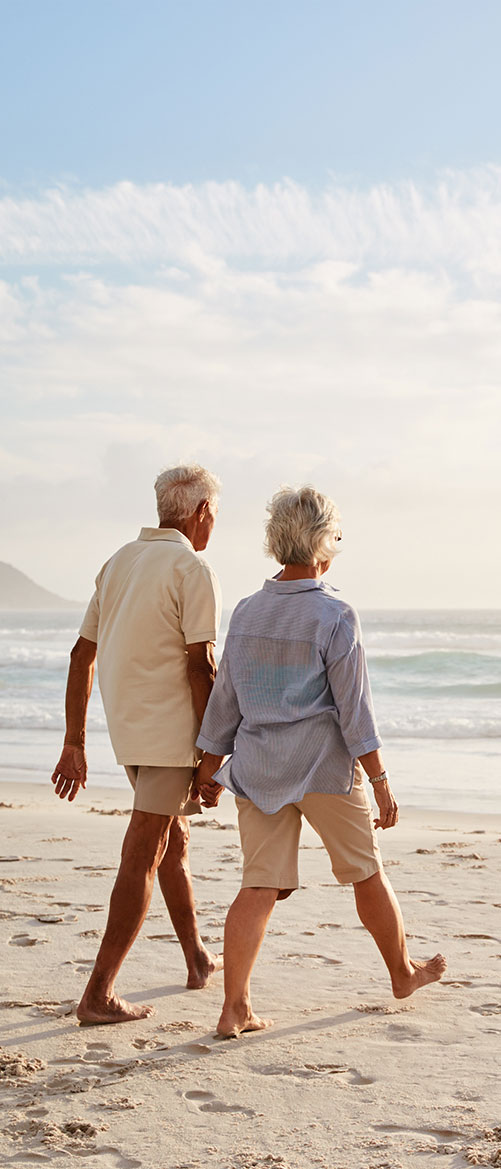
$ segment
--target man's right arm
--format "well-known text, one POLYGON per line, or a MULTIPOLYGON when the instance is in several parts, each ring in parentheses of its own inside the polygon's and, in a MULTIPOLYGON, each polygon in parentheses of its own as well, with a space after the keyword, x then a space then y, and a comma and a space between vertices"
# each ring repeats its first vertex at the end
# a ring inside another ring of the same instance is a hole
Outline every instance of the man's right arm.
POLYGON ((193 704, 199 725, 201 725, 207 704, 216 676, 216 664, 214 654, 214 645, 210 642, 197 642, 186 646, 187 658, 187 673, 192 695, 193 704))
POLYGON ((85 734, 87 710, 93 683, 97 646, 96 642, 80 636, 71 652, 66 694, 66 731, 63 749, 57 765, 51 778, 55 788, 55 793, 61 798, 68 797, 70 802, 74 800, 80 787, 85 787, 87 775, 87 763, 85 751, 85 734))

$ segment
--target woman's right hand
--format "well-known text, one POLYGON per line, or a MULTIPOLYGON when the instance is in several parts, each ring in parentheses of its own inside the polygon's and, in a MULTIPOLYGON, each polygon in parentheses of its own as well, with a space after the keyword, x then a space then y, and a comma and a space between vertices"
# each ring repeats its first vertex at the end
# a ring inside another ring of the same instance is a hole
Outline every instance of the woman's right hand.
POLYGON ((398 805, 387 780, 379 780, 372 785, 375 799, 378 806, 379 814, 378 818, 374 822, 374 827, 385 829, 395 826, 398 821, 398 805))

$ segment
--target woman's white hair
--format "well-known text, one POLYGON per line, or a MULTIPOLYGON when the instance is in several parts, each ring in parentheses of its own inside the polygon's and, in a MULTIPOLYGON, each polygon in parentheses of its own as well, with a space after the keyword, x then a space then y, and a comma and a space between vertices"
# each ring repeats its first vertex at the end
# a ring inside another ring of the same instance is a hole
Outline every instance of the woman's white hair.
POLYGON ((338 552, 337 543, 341 537, 340 514, 333 500, 307 485, 295 490, 288 486, 282 486, 273 496, 267 507, 269 517, 266 523, 265 552, 282 565, 293 564, 312 565, 332 559, 338 552))
POLYGON ((201 502, 207 500, 211 505, 216 503, 221 489, 221 481, 213 474, 198 464, 169 467, 158 475, 154 485, 156 494, 158 515, 160 523, 166 520, 180 521, 192 516, 201 502))

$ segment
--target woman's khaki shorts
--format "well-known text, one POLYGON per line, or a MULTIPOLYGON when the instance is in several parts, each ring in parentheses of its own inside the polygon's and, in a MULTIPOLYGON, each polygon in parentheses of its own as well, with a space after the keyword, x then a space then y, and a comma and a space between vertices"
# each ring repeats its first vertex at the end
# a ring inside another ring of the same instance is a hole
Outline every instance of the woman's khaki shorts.
POLYGON ((367 879, 383 867, 373 824, 373 815, 360 769, 356 768, 353 790, 349 795, 314 793, 308 794, 299 802, 286 805, 275 814, 265 814, 248 799, 236 797, 244 862, 242 888, 256 887, 279 888, 282 899, 298 887, 298 853, 302 814, 320 837, 330 857, 333 873, 340 884, 349 884, 367 879))
POLYGON ((137 765, 125 765, 125 770, 135 793, 133 806, 135 810, 169 816, 187 816, 201 811, 200 804, 190 799, 190 794, 193 778, 193 767, 168 767, 137 765))

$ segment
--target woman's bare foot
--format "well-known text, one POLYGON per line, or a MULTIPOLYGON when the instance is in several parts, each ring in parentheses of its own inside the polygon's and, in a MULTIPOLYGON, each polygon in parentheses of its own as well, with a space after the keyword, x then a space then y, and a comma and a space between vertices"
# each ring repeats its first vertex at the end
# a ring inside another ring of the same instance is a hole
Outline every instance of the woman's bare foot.
POLYGON ((404 998, 410 996, 418 989, 433 982, 440 980, 447 966, 447 962, 444 956, 439 953, 429 960, 421 962, 411 960, 412 971, 398 979, 394 979, 392 983, 393 993, 396 998, 404 998))
POLYGON ((273 1020, 267 1019, 263 1019, 255 1015, 251 1007, 244 1012, 240 1012, 235 1009, 229 1008, 224 1008, 218 1023, 216 1031, 217 1036, 227 1039, 232 1038, 238 1038, 241 1033, 266 1029, 273 1025, 273 1020))
POLYGON ((223 968, 223 956, 212 954, 205 950, 202 950, 190 965, 188 970, 187 989, 193 990, 203 988, 207 983, 211 975, 223 968))
POLYGON ((80 1023, 86 1025, 115 1024, 145 1018, 154 1013, 154 1007, 147 1005, 134 1005, 114 995, 106 996, 99 1000, 92 1000, 84 995, 77 1009, 76 1013, 80 1023))

